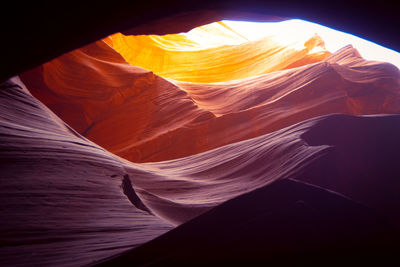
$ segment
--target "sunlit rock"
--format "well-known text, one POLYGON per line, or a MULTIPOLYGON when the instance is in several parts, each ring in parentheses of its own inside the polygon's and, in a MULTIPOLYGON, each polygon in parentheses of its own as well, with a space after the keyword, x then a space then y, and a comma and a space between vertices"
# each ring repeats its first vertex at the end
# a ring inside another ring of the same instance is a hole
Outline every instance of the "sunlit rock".
POLYGON ((68 266, 96 264, 129 249, 135 249, 109 264, 125 259, 132 265, 146 264, 183 263, 207 255, 213 259, 215 255, 225 263, 233 259, 232 252, 247 260, 255 255, 270 264, 272 250, 287 253, 288 243, 291 255, 319 256, 321 251, 332 258, 343 252, 357 259, 358 255, 397 255, 400 224, 399 176, 400 126, 400 72, 393 64, 363 59, 357 49, 349 45, 332 54, 325 49, 323 39, 317 35, 285 44, 269 37, 252 41, 222 23, 202 26, 190 33, 164 36, 126 36, 119 33, 75 50, 0 84, 0 163, 2 179, 0 188, 1 232, 0 264, 9 266, 44 265, 68 266), (218 37, 211 40, 195 39, 206 36, 218 37), (174 231, 161 235, 176 226, 174 231))
MULTIPOLYGON (((221 83, 191 83, 165 79, 147 70, 129 64, 114 50, 101 40, 85 47, 66 54, 29 72, 20 75, 31 92, 78 132, 112 152, 134 162, 160 161, 184 157, 271 132, 312 117, 333 113, 340 113, 356 115, 398 113, 400 109, 399 100, 399 70, 391 64, 363 60, 352 46, 348 46, 321 61, 299 67, 221 83)), ((258 58, 252 58, 247 64, 258 64, 258 58)), ((312 41, 308 46, 322 43, 320 39, 312 41)), ((211 59, 208 64, 215 64, 211 59)))
POLYGON ((127 36, 120 33, 114 34, 104 40, 119 53, 132 65, 151 70, 156 74, 164 77, 182 81, 208 83, 213 82, 220 82, 249 77, 259 75, 286 68, 291 65, 298 66, 316 62, 328 56, 329 52, 323 49, 323 42, 319 36, 313 36, 304 42, 291 40, 282 45, 273 35, 251 42, 222 22, 202 26, 186 34, 179 34, 160 36, 149 35, 135 36, 127 36), (323 51, 314 52, 318 47, 323 51))

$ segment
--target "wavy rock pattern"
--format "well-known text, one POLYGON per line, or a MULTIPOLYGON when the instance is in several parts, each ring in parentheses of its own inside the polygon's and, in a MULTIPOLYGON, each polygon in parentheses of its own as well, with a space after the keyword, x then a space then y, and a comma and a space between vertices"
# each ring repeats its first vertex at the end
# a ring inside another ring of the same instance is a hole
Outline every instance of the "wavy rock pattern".
POLYGON ((127 64, 121 56, 103 42, 98 42, 65 55, 29 72, 24 73, 21 77, 33 94, 76 130, 83 135, 112 152, 133 162, 161 161, 188 156, 235 142, 262 135, 313 117, 333 113, 341 113, 357 115, 396 113, 400 112, 399 99, 399 73, 397 68, 390 64, 363 60, 355 49, 348 46, 320 62, 295 68, 223 83, 190 83, 167 80, 145 70, 127 64))
POLYGON ((222 22, 198 27, 193 34, 196 38, 191 39, 189 35, 180 34, 160 36, 149 35, 135 36, 128 36, 118 33, 108 37, 104 40, 127 60, 132 65, 151 70, 156 74, 163 77, 183 81, 204 83, 229 81, 263 74, 287 68, 291 66, 297 66, 317 62, 327 57, 330 53, 324 49, 324 42, 317 34, 304 42, 298 40, 281 44, 272 35, 250 43, 246 38, 237 33, 222 22), (208 42, 199 43, 200 37, 208 42))
MULTIPOLYGON (((317 193, 310 198, 312 205, 328 199, 338 216, 342 216, 340 203, 361 212, 369 220, 377 216, 400 230, 399 169, 400 143, 397 137, 400 133, 399 70, 390 63, 364 61, 353 47, 348 46, 333 54, 315 57, 310 51, 297 51, 281 47, 264 40, 264 49, 272 45, 270 57, 277 59, 264 61, 260 57, 246 58, 246 66, 226 77, 230 81, 207 83, 179 81, 161 77, 151 71, 129 64, 111 45, 115 46, 114 37, 105 41, 99 41, 71 52, 22 74, 2 84, 0 92, 0 151, 2 180, 0 191, 2 217, 0 221, 1 240, 0 259, 4 265, 25 265, 30 264, 67 266, 93 264, 133 247, 137 247, 173 228, 173 225, 194 225, 217 218, 216 226, 220 227, 220 217, 212 215, 233 203, 242 207, 256 207, 261 204, 252 198, 265 197, 260 192, 274 192, 266 198, 279 194, 280 183, 286 193, 291 187, 317 193), (297 182, 278 183, 290 177, 321 187, 316 189, 297 182), (334 190, 344 196, 334 195, 326 190, 334 190), (254 68, 255 72, 244 72, 246 68, 254 68), (239 197, 248 192, 250 197, 239 197)), ((245 47, 247 53, 264 51, 260 42, 217 48, 226 65, 245 47)), ((185 60, 218 66, 218 62, 191 53, 185 60)), ((173 38, 138 37, 146 44, 173 42, 173 38)), ((225 68, 219 68, 216 76, 208 75, 209 81, 223 76, 225 68)), ((181 77, 202 77, 204 73, 193 75, 188 72, 181 77)), ((268 203, 274 211, 281 203, 268 203)), ((267 224, 269 220, 258 220, 259 225, 267 224)), ((187 47, 195 45, 182 39, 187 47)), ((171 67, 183 63, 178 59, 171 67)), ((299 191, 299 198, 308 198, 299 191)), ((235 223, 235 214, 229 213, 235 223)), ((171 56, 181 53, 170 51, 171 56)), ((210 48, 205 53, 216 51, 210 48)))
POLYGON ((126 171, 122 160, 81 136, 73 130, 36 99, 32 97, 20 80, 15 78, 11 81, 1 84, 0 97, 0 166, 1 170, 0 203, 1 216, 0 225, 0 265, 9 266, 46 265, 71 266, 84 265, 139 245, 171 229, 171 225, 155 217, 135 208, 121 191, 122 178, 126 171))

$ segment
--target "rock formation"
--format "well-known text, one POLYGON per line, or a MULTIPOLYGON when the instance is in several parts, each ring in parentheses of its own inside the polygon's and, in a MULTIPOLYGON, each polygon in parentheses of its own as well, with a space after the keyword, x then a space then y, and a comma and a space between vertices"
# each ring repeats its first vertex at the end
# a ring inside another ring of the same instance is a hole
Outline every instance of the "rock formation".
MULTIPOLYGON (((246 43, 227 29, 225 38, 239 43, 229 45, 204 47, 181 34, 166 36, 128 36, 118 33, 65 54, 2 83, 0 93, 0 149, 2 181, 0 188, 1 236, 0 263, 6 265, 25 265, 30 264, 68 266, 94 264, 133 248, 138 248, 108 263, 157 264, 183 263, 208 253, 207 241, 223 251, 218 258, 224 263, 236 258, 225 259, 238 247, 261 248, 254 254, 245 250, 244 264, 251 255, 259 257, 272 250, 280 257, 288 241, 291 253, 302 254, 302 249, 314 257, 318 254, 332 257, 330 250, 345 244, 346 250, 391 251, 396 241, 400 224, 399 174, 400 94, 400 72, 390 63, 365 61, 351 45, 331 54, 323 49, 323 41, 315 35, 297 49, 277 43, 268 38, 246 43), (194 252, 183 256, 178 253, 181 249, 194 252), (282 240, 272 233, 286 233, 282 240), (217 235, 230 242, 216 241, 217 235), (270 237, 274 244, 262 241, 270 237), (160 247, 169 247, 160 253, 160 247), (321 250, 314 250, 321 243, 321 250)), ((202 26, 206 34, 216 34, 212 26, 202 26)))

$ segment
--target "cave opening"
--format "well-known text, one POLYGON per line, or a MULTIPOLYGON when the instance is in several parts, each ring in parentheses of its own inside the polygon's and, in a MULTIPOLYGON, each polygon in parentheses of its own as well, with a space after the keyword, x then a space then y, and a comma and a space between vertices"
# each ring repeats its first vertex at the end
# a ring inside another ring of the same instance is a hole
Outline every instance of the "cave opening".
MULTIPOLYGON (((104 39, 132 65, 144 67, 164 77, 180 80, 186 80, 178 75, 170 74, 168 69, 161 71, 162 67, 157 67, 157 57, 152 57, 151 61, 155 63, 144 63, 143 60, 132 55, 141 50, 140 45, 148 45, 145 40, 137 41, 136 38, 148 38, 155 43, 143 52, 152 53, 147 50, 158 47, 168 51, 192 52, 216 48, 220 46, 232 46, 267 39, 263 42, 273 41, 282 46, 299 51, 309 46, 313 47, 307 52, 321 60, 329 54, 327 53, 333 53, 348 45, 353 45, 364 59, 385 62, 389 62, 399 67, 400 65, 400 53, 356 36, 314 23, 308 21, 297 19, 288 19, 283 21, 273 22, 264 22, 244 21, 224 20, 197 27, 187 32, 177 34, 159 35, 152 35, 140 37, 132 36, 126 36, 120 33, 112 35, 104 39)), ((178 62, 171 62, 177 64, 182 64, 186 68, 190 68, 186 62, 178 62)), ((161 56, 160 62, 168 67, 168 59, 164 63, 161 56)), ((195 61, 193 68, 197 70, 195 61)), ((187 78, 189 82, 192 79, 187 78)))
POLYGON ((200 26, 187 32, 163 35, 133 35, 116 33, 81 48, 75 50, 20 75, 32 94, 44 103, 79 133, 113 153, 134 162, 148 162, 174 159, 199 153, 225 145, 275 131, 305 119, 334 112, 357 115, 396 112, 397 107, 390 98, 388 88, 396 87, 396 66, 400 61, 399 53, 352 35, 331 29, 318 24, 296 19, 274 22, 257 22, 224 20, 200 26), (280 105, 278 114, 270 111, 276 105, 280 105), (318 99, 317 104, 312 104, 312 98, 318 99), (230 134, 233 128, 236 134, 230 134))
MULTIPOLYGON (((238 255, 246 260, 256 256, 270 263, 270 252, 274 250, 283 255, 303 255, 305 248, 311 257, 335 258, 338 254, 367 257, 383 251, 384 258, 396 247, 399 227, 399 159, 400 107, 398 53, 369 44, 370 55, 362 51, 364 42, 347 45, 354 37, 345 34, 329 36, 314 31, 292 42, 289 38, 304 32, 306 21, 296 28, 289 19, 280 23, 289 25, 287 36, 279 37, 270 32, 260 40, 257 35, 263 32, 264 25, 224 20, 210 26, 204 23, 160 23, 155 28, 151 22, 158 14, 154 11, 145 23, 140 22, 140 9, 133 9, 138 17, 131 24, 117 25, 121 30, 129 25, 144 26, 106 37, 115 30, 111 27, 78 42, 85 33, 85 23, 81 28, 72 23, 77 32, 66 46, 56 46, 66 40, 63 29, 30 41, 36 51, 52 48, 47 57, 36 60, 30 51, 14 47, 28 63, 15 69, 21 70, 32 64, 37 66, 0 85, 0 146, 2 182, 0 189, 2 217, 0 227, 4 234, 0 256, 9 265, 92 265, 133 249, 121 258, 138 265, 141 259, 153 263, 159 260, 183 262, 204 257, 213 264, 214 256, 226 262, 238 255), (183 28, 193 28, 193 24, 204 25, 190 32, 177 34, 183 28), (267 242, 271 234, 276 236, 275 242, 267 242), (339 42, 336 48, 329 41, 339 42), (242 25, 251 25, 250 31, 242 25)), ((110 21, 108 8, 102 15, 98 28, 110 21)), ((344 18, 354 15, 340 7, 344 18)), ((224 18, 210 16, 210 22, 224 18)), ((12 66, 4 77, 16 71, 12 66)))

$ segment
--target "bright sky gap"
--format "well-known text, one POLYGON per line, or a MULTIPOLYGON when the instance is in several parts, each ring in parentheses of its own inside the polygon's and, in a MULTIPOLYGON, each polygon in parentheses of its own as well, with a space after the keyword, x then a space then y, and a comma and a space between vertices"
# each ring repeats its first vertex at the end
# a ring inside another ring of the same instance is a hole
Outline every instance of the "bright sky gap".
MULTIPOLYGON (((239 35, 243 37, 243 42, 256 40, 269 36, 274 36, 277 40, 283 44, 287 44, 295 40, 306 40, 315 34, 319 35, 325 43, 326 50, 333 53, 345 46, 350 44, 358 50, 362 57, 368 60, 389 62, 400 68, 400 53, 372 42, 347 33, 336 30, 314 23, 298 19, 293 19, 280 22, 259 22, 237 21, 223 20, 222 22, 231 28, 239 35)), ((184 35, 198 39, 196 41, 200 43, 205 41, 199 40, 199 34, 192 34, 189 32, 184 35)), ((211 45, 212 40, 209 40, 207 46, 211 45)), ((236 43, 229 42, 225 44, 238 44, 236 40, 236 43)), ((218 41, 213 41, 215 45, 219 43, 218 41)))

